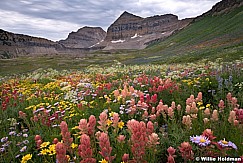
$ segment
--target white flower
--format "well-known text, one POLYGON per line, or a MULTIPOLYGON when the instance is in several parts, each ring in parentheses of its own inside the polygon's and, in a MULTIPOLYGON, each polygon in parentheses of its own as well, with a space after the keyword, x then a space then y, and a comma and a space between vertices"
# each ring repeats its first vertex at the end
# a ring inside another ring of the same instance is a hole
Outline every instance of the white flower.
POLYGON ((7 142, 8 138, 9 137, 3 137, 1 140, 2 143, 7 142))
POLYGON ((10 136, 15 135, 16 135, 16 132, 14 131, 13 131, 9 132, 9 134, 10 136))
POLYGON ((28 140, 24 140, 23 142, 24 144, 28 144, 30 142, 28 140))
POLYGON ((25 152, 27 148, 27 146, 25 146, 21 148, 20 151, 21 152, 25 152))
POLYGON ((23 137, 28 137, 28 134, 23 134, 23 137))

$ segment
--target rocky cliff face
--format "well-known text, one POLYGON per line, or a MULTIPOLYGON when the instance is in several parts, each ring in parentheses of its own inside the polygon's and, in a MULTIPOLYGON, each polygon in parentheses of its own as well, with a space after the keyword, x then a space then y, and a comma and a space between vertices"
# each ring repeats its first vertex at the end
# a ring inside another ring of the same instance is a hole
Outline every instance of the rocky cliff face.
MULTIPOLYGON (((29 55, 27 56, 48 55, 58 54, 71 55, 81 55, 89 52, 90 51, 95 50, 95 48, 80 48, 89 46, 92 43, 85 43, 85 41, 79 43, 79 47, 77 46, 74 47, 68 46, 67 47, 62 44, 58 42, 54 42, 43 38, 39 38, 26 35, 18 34, 11 33, 0 29, 0 58, 11 58, 15 57, 29 55), (83 46, 81 45, 82 43, 87 46, 83 46)), ((104 38, 104 37, 102 32, 102 37, 97 40, 104 38)), ((71 36, 75 38, 75 34, 71 36)))
POLYGON ((174 15, 170 14, 145 18, 142 18, 138 16, 136 16, 127 12, 124 12, 108 29, 107 34, 107 38, 106 36, 105 41, 124 39, 132 37, 136 34, 139 35, 143 35, 157 33, 161 33, 174 30, 180 28, 179 23, 178 17, 174 15))
POLYGON ((73 48, 88 48, 100 42, 105 39, 106 35, 106 33, 102 28, 98 27, 84 27, 75 32, 71 32, 66 40, 62 40, 58 42, 62 44, 66 47, 73 48))
POLYGON ((172 34, 188 25, 193 19, 189 19, 179 20, 177 16, 172 14, 160 15, 144 18, 134 15, 125 11, 108 29, 107 34, 105 41, 100 45, 106 45, 105 50, 114 49, 142 49, 146 47, 149 43, 154 41, 164 39, 172 34))
POLYGON ((243 6, 243 1, 241 0, 223 0, 215 4, 212 8, 212 9, 207 12, 206 12, 200 16, 197 17, 196 20, 202 18, 204 16, 211 15, 213 16, 222 14, 227 13, 238 7, 243 6))
POLYGON ((221 0, 223 1, 219 2, 213 6, 211 10, 207 13, 214 15, 216 15, 226 13, 234 9, 243 5, 243 1, 241 0, 221 0))
POLYGON ((20 34, 16 34, 2 30, 0 30, 0 58, 21 56, 24 55, 34 55, 38 54, 42 55, 47 54, 57 54, 56 48, 58 45, 58 44, 52 41, 46 39, 33 37, 25 35, 20 34))

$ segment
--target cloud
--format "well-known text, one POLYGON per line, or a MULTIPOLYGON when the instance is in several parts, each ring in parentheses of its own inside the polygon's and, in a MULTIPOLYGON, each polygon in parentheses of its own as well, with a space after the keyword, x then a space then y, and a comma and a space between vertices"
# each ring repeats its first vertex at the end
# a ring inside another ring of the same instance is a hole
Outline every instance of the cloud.
POLYGON ((58 40, 66 38, 71 31, 75 31, 84 26, 99 26, 106 30, 107 30, 108 26, 116 20, 121 13, 127 11, 139 16, 145 17, 170 13, 178 15, 180 19, 197 16, 209 10, 218 0, 123 0, 122 2, 117 0, 50 0, 9 0, 7 1, 0 1, 0 15, 1 19, 0 28, 14 32, 19 33, 27 34, 35 36, 44 37, 53 40, 58 40))
POLYGON ((42 18, 35 18, 15 12, 11 11, 12 12, 1 10, 0 9, 1 24, 1 28, 5 30, 9 29, 10 32, 21 31, 17 33, 19 33, 26 34, 37 37, 42 37, 50 39, 54 41, 55 41, 66 38, 68 34, 69 33, 73 30, 77 30, 81 26, 79 25, 74 23, 70 23, 65 21, 57 20, 42 18))

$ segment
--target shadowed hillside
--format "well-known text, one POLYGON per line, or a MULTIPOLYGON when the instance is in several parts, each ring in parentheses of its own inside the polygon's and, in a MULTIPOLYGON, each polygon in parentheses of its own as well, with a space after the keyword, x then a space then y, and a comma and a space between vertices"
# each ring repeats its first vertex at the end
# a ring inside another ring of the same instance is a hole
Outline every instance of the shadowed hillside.
POLYGON ((210 14, 206 14, 194 20, 188 27, 174 35, 163 41, 155 43, 151 45, 146 49, 138 52, 132 60, 130 57, 130 60, 124 63, 134 63, 156 62, 156 63, 165 61, 176 62, 180 62, 198 60, 198 59, 207 58, 211 59, 219 57, 230 57, 229 59, 243 54, 243 5, 229 12, 221 14, 216 15, 210 14))

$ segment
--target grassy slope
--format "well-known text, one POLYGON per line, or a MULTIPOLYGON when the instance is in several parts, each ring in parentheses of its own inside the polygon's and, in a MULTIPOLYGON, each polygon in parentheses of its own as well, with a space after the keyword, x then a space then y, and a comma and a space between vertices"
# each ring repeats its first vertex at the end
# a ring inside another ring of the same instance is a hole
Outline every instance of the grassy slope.
POLYGON ((51 56, 33 57, 29 57, 25 56, 27 57, 21 57, 10 59, 1 59, 0 62, 0 76, 11 75, 16 74, 27 73, 35 70, 41 68, 45 69, 50 68, 51 68, 59 70, 84 69, 83 68, 93 64, 100 64, 107 65, 107 63, 103 60, 95 56, 92 56, 83 58, 79 58, 71 56, 51 56))
POLYGON ((177 62, 194 61, 203 58, 214 59, 218 57, 222 57, 226 59, 236 59, 240 56, 243 56, 243 5, 241 7, 227 14, 216 16, 207 16, 191 24, 191 25, 170 37, 166 40, 155 44, 140 52, 140 56, 142 54, 143 58, 137 58, 139 57, 138 53, 134 55, 137 57, 124 63, 143 62, 152 62, 156 63, 167 62, 177 62))

